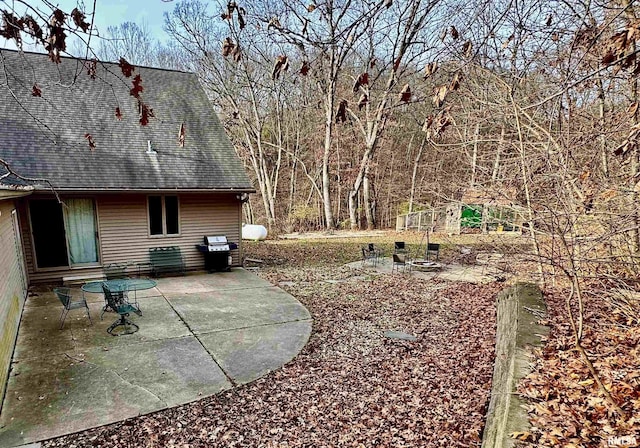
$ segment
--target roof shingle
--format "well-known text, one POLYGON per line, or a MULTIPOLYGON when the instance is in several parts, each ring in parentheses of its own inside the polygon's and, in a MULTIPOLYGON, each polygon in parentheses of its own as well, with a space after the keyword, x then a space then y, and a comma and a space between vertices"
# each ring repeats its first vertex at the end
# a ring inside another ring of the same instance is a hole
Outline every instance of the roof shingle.
POLYGON ((129 95, 132 78, 124 78, 117 63, 98 63, 96 80, 90 77, 80 60, 65 57, 60 64, 51 63, 45 54, 25 53, 2 49, 0 53, 0 92, 0 157, 9 163, 13 170, 23 176, 49 179, 57 190, 225 190, 254 191, 246 173, 195 74, 168 70, 137 67, 133 75, 140 74, 144 90, 141 97, 153 110, 155 116, 146 127, 139 124, 137 100, 129 95), (179 133, 182 123, 185 129, 184 148, 179 145, 179 133), (34 83, 41 89, 41 97, 31 96, 34 83), (85 134, 90 134, 96 146, 92 151, 85 134), (115 117, 116 106, 121 110, 122 120, 115 117), (148 141, 156 154, 148 153, 148 141))

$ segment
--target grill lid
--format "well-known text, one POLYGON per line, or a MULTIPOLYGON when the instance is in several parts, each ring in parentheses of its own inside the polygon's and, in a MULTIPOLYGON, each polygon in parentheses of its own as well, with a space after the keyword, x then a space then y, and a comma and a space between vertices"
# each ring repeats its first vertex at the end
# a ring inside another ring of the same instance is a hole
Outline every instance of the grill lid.
POLYGON ((225 245, 229 242, 227 242, 227 237, 222 235, 223 236, 205 236, 204 239, 204 244, 209 245, 225 245))

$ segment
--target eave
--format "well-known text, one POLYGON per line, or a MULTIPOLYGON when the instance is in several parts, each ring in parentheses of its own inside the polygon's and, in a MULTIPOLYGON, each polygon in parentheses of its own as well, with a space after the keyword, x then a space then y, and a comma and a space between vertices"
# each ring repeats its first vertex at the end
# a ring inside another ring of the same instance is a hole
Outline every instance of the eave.
POLYGON ((32 187, 18 187, 14 186, 0 185, 0 200, 5 200, 18 198, 30 195, 35 191, 32 187))
MULTIPOLYGON (((111 193, 126 194, 139 194, 162 193, 246 193, 256 193, 255 188, 230 188, 208 189, 157 188, 141 189, 117 189, 95 188, 80 188, 76 187, 72 188, 62 188, 54 187, 54 191, 58 193, 70 193, 79 194, 86 193, 107 194, 111 193)), ((37 193, 51 193, 53 189, 46 187, 48 188, 38 188, 37 193)))

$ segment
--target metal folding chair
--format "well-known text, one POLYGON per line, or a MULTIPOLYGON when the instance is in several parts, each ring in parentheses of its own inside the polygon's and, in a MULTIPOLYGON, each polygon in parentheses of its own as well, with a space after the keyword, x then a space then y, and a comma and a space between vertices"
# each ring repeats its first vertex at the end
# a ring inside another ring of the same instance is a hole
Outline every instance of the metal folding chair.
POLYGON ((407 253, 407 251, 405 247, 405 242, 401 241, 398 241, 394 242, 394 253, 396 254, 400 254, 407 253))
POLYGON ((406 273, 408 268, 410 274, 412 268, 411 261, 408 254, 404 253, 394 253, 392 256, 393 261, 392 268, 392 272, 400 272, 401 268, 403 273, 406 273))
POLYGON ((371 262, 371 263, 374 267, 377 266, 377 256, 376 252, 364 247, 361 248, 362 254, 362 266, 364 267, 367 262, 371 262))
POLYGON ((439 261, 439 254, 440 244, 434 243, 427 243, 427 248, 425 252, 425 258, 427 261, 431 260, 431 256, 432 258, 433 256, 435 261, 439 261))
POLYGON ((60 323, 61 321, 60 329, 63 329, 65 319, 69 311, 73 309, 85 308, 86 312, 92 326, 92 322, 90 314, 88 305, 84 297, 74 300, 71 294, 71 289, 62 287, 60 288, 54 288, 54 292, 62 303, 64 308, 60 317, 60 323))

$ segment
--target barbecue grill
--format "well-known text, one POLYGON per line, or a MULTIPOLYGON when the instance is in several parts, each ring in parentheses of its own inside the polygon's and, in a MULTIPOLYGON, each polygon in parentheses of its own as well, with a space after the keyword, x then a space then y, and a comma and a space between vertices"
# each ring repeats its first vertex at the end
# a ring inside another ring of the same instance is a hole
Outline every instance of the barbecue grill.
POLYGON ((204 244, 195 245, 197 249, 204 254, 205 264, 205 269, 210 272, 217 271, 228 271, 232 262, 232 257, 229 251, 237 249, 237 244, 232 242, 228 242, 226 236, 221 235, 217 236, 204 236, 204 244))

